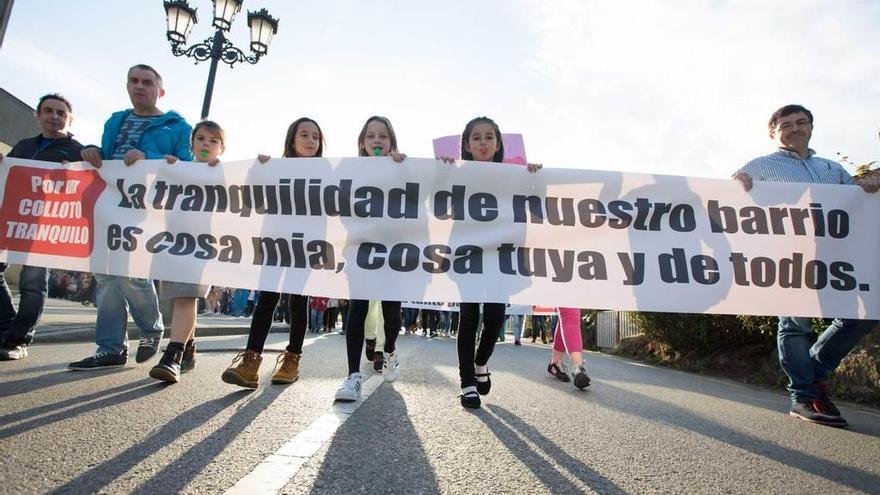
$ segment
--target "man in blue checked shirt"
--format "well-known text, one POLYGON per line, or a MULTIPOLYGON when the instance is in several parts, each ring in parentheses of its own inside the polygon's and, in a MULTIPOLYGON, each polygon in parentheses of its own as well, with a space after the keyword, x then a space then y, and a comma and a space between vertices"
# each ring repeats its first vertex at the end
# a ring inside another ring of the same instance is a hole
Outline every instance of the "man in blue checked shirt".
MULTIPOLYGON (((811 345, 812 332, 810 318, 779 316, 777 342, 781 367, 788 377, 792 403, 789 415, 811 422, 836 427, 847 427, 847 422, 828 397, 826 382, 833 371, 861 338, 877 325, 877 321, 871 320, 835 319, 819 336, 815 343, 811 345)), ((734 179, 739 180, 746 191, 751 190, 754 181, 765 181, 834 184, 856 184, 855 180, 839 163, 815 156, 815 151, 809 148, 813 127, 813 114, 801 105, 786 105, 773 113, 768 124, 770 136, 779 148, 776 152, 750 161, 734 174, 734 179)), ((880 189, 880 183, 875 180, 858 183, 866 192, 873 193, 880 189)))

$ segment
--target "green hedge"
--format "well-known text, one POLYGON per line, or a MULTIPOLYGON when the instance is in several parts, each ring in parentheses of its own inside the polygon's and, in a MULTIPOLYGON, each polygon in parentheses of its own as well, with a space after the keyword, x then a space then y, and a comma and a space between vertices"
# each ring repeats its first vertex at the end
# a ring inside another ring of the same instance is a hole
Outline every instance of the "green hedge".
POLYGON ((775 345, 776 317, 664 313, 654 313, 642 312, 632 314, 639 329, 648 336, 670 345, 675 351, 686 352, 694 351, 709 352, 737 346, 765 345, 770 350, 775 345))

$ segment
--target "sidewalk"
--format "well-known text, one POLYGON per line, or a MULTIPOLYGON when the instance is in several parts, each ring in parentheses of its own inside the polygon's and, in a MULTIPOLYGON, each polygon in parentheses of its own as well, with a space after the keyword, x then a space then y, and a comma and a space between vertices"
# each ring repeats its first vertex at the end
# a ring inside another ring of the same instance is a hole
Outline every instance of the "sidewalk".
MULTIPOLYGON (((94 327, 97 311, 93 305, 85 306, 80 303, 62 299, 48 298, 46 304, 43 315, 34 337, 34 343, 49 343, 83 341, 92 341, 94 337, 94 327)), ((247 317, 236 317, 225 315, 205 314, 198 316, 197 321, 196 336, 215 336, 248 334, 251 319, 247 317)), ((129 317, 128 333, 130 339, 139 339, 139 330, 129 317)), ((271 332, 288 332, 289 324, 274 321, 271 332)), ((165 337, 169 335, 169 326, 166 326, 165 337)), ((12 300, 17 301, 18 297, 15 293, 12 300)))

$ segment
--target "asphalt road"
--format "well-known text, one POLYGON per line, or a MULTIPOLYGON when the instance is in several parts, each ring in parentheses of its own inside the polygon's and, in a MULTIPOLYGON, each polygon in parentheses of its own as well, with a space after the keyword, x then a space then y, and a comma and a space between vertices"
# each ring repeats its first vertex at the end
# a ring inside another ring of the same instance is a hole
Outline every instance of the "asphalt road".
MULTIPOLYGON (((365 401, 332 410, 334 392, 346 374, 343 335, 308 336, 298 383, 286 387, 268 384, 276 353, 264 353, 260 387, 252 392, 222 383, 219 376, 245 341, 243 336, 201 338, 197 368, 176 385, 166 386, 146 377, 152 362, 99 372, 67 372, 66 365, 93 352, 90 344, 35 344, 27 360, 0 364, 0 490, 4 493, 224 493, 235 485, 240 493, 253 493, 261 472, 274 474, 280 493, 834 493, 880 492, 880 412, 847 404, 839 404, 852 428, 843 430, 813 425, 787 416, 787 398, 779 393, 722 380, 668 370, 599 354, 586 355, 593 383, 585 392, 551 379, 544 370, 550 354, 547 346, 499 344, 490 364, 494 388, 476 413, 460 408, 454 340, 400 336, 402 371, 398 382, 379 385, 365 401), (294 468, 272 463, 295 458, 294 468), (278 456, 294 449, 299 457, 278 456)), ((288 336, 271 334, 271 348, 280 349, 288 336)))

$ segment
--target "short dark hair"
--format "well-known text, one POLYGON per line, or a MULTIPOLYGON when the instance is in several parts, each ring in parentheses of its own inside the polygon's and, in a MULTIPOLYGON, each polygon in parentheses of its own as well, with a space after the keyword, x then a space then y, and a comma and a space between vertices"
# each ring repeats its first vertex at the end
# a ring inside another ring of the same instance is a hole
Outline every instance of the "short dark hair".
POLYGON ((203 120, 198 123, 194 126, 192 130, 190 139, 191 143, 194 141, 196 134, 200 129, 205 129, 210 132, 217 134, 219 136, 221 145, 225 146, 225 133, 221 126, 217 123, 213 121, 209 120, 203 120))
POLYGON ((397 140, 395 132, 390 121, 387 117, 379 116, 370 116, 364 124, 358 138, 358 148, 359 156, 370 156, 370 153, 365 149, 364 141, 369 123, 374 121, 383 123, 387 127, 392 152, 398 152, 397 140))
POLYGON ((72 105, 68 99, 61 95, 57 93, 50 93, 43 96, 39 98, 38 104, 36 108, 36 113, 40 113, 42 104, 47 100, 52 99, 62 102, 67 108, 69 114, 73 113, 72 105))
POLYGON ((804 113, 808 118, 811 124, 813 123, 813 116, 811 112, 803 106, 795 104, 789 104, 778 109, 772 114, 768 124, 768 128, 770 132, 774 132, 779 119, 786 116, 800 112, 804 113))
POLYGON ((148 65, 144 64, 137 64, 129 68, 127 75, 130 75, 132 71, 137 70, 144 70, 152 72, 156 76, 157 80, 160 84, 160 86, 163 85, 163 80, 161 76, 156 69, 148 65))
POLYGON ((461 142, 461 158, 464 160, 473 160, 473 154, 467 150, 467 144, 475 126, 482 123, 488 124, 493 127, 498 145, 498 149, 493 156, 492 162, 502 162, 504 157, 504 149, 502 136, 498 125, 491 119, 485 116, 481 116, 473 119, 467 123, 462 135, 461 142))
POLYGON ((283 157, 297 157, 299 156, 296 151, 294 145, 295 138, 298 127, 301 123, 309 122, 313 124, 317 127, 319 136, 319 144, 315 156, 318 157, 322 157, 324 142, 324 135, 318 123, 313 119, 306 117, 301 117, 293 122, 288 128, 284 145, 283 157))

